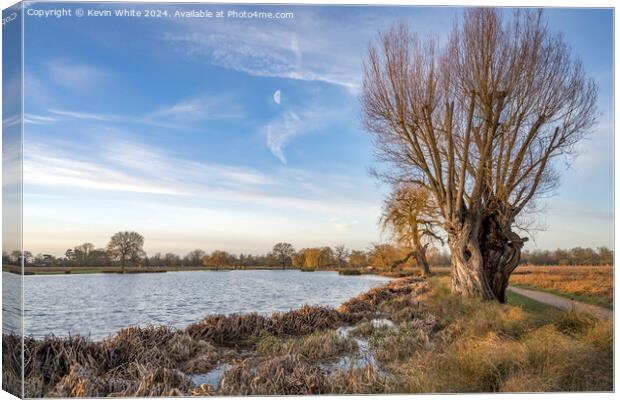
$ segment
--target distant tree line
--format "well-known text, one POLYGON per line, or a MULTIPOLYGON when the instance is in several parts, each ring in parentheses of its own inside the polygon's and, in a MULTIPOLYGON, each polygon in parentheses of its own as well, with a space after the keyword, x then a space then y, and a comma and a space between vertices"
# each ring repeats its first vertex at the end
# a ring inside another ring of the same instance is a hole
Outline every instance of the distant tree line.
POLYGON ((144 237, 136 232, 123 231, 113 234, 105 248, 97 248, 91 243, 85 243, 66 250, 63 257, 56 257, 50 254, 37 254, 33 256, 32 251, 24 251, 23 254, 17 250, 10 252, 12 253, 3 252, 2 259, 3 264, 21 265, 22 261, 27 266, 110 266, 117 265, 122 267, 124 273, 126 265, 143 265, 147 259, 146 254, 143 249, 144 241, 144 237))
MULTIPOLYGON (((114 233, 106 247, 98 247, 88 242, 67 249, 63 256, 59 257, 49 254, 34 254, 26 250, 23 255, 25 265, 38 267, 105 266, 172 267, 191 266, 203 266, 212 268, 253 267, 306 268, 312 269, 361 268, 371 267, 381 270, 389 270, 415 265, 415 259, 407 256, 411 250, 404 246, 388 244, 373 244, 368 250, 350 250, 343 245, 303 248, 297 251, 290 243, 282 242, 275 244, 270 252, 262 255, 242 254, 236 255, 223 250, 215 250, 209 253, 199 249, 192 250, 183 257, 173 253, 155 253, 149 256, 143 249, 144 239, 138 232, 125 232, 114 233)), ((426 253, 430 265, 449 265, 450 259, 448 254, 432 248, 426 253)), ((22 253, 17 251, 3 253, 3 264, 21 265, 22 261, 22 253)))
MULTIPOLYGON (((391 270, 408 266, 415 266, 416 260, 408 256, 410 252, 410 248, 389 244, 373 244, 368 250, 351 250, 342 245, 331 247, 327 246, 304 248, 297 250, 289 243, 282 242, 276 244, 271 252, 265 255, 257 255, 245 254, 235 255, 219 250, 214 251, 209 254, 204 254, 202 264, 208 267, 231 267, 235 266, 244 267, 267 266, 272 267, 309 269, 364 268, 370 267, 380 270, 391 270)), ((429 261, 432 265, 448 266, 451 261, 448 254, 433 248, 427 254, 429 261)))
POLYGON ((522 256, 521 263, 533 265, 613 265, 613 251, 606 247, 599 247, 596 249, 590 248, 576 247, 571 249, 558 249, 553 251, 545 250, 526 250, 522 252, 522 256))
MULTIPOLYGON (((350 250, 343 245, 303 248, 297 251, 290 243, 282 242, 275 244, 270 252, 262 255, 244 254, 236 255, 223 250, 215 250, 209 253, 199 249, 191 251, 182 257, 176 254, 157 252, 150 256, 143 250, 144 237, 138 233, 125 231, 114 234, 105 248, 98 248, 91 243, 85 243, 66 250, 64 257, 58 257, 48 254, 35 254, 27 250, 23 254, 25 266, 122 266, 159 267, 203 266, 211 268, 259 267, 319 269, 354 268, 358 269, 370 267, 376 270, 391 271, 406 268, 420 267, 418 258, 412 255, 412 247, 399 240, 394 243, 377 243, 364 250, 350 250)), ((604 246, 596 249, 577 247, 569 250, 558 249, 554 251, 544 250, 524 251, 521 263, 537 265, 613 265, 613 251, 604 246)), ((433 246, 425 246, 425 258, 430 266, 449 266, 451 262, 450 254, 433 246)), ((23 255, 18 250, 10 253, 3 252, 3 264, 21 265, 23 255)))

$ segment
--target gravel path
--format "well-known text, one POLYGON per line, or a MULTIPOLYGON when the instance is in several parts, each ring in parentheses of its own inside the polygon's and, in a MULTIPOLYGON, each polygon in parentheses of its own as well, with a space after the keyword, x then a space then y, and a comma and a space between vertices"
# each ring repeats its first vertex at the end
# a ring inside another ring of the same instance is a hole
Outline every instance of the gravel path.
POLYGON ((540 291, 525 289, 511 286, 507 289, 520 295, 527 297, 536 301, 566 310, 574 309, 578 311, 586 312, 594 315, 600 318, 613 318, 613 311, 602 307, 583 303, 549 293, 540 291))

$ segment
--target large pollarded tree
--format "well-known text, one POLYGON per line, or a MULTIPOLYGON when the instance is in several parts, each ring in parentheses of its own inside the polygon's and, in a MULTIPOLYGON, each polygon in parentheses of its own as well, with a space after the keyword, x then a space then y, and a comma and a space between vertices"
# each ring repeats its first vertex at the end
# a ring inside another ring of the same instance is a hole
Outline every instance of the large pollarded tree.
POLYGON ((554 165, 573 149, 595 123, 597 88, 594 82, 586 78, 581 65, 559 35, 550 34, 541 11, 517 11, 507 20, 498 9, 468 9, 460 22, 455 25, 446 43, 440 47, 434 39, 420 40, 403 25, 381 35, 377 43, 371 46, 364 65, 363 104, 364 125, 372 133, 379 158, 391 167, 382 175, 393 182, 410 182, 428 188, 440 210, 452 255, 452 287, 454 292, 504 301, 509 277, 518 264, 525 237, 520 236, 515 226, 518 217, 524 213, 536 198, 554 188, 559 179, 554 165))

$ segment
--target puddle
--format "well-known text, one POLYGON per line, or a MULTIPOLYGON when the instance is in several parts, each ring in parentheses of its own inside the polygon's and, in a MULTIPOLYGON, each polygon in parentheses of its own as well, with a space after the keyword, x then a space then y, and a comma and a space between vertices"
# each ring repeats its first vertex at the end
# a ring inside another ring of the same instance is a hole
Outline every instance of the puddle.
POLYGON ((395 323, 388 319, 374 319, 370 321, 371 325, 375 328, 395 328, 395 323))
MULTIPOLYGON (((382 328, 392 329, 396 329, 396 325, 391 320, 387 319, 371 319, 370 324, 375 328, 381 329, 382 328)), ((350 336, 350 332, 358 327, 359 325, 354 326, 342 326, 337 328, 336 332, 339 336, 343 338, 347 338, 350 336)))
POLYGON ((210 385, 216 390, 218 389, 222 378, 224 374, 227 370, 231 368, 230 364, 225 363, 219 365, 210 371, 206 373, 202 374, 195 374, 190 376, 192 380, 196 386, 200 386, 204 384, 210 385))
MULTIPOLYGON (((368 340, 354 336, 353 339, 357 343, 358 351, 356 355, 345 355, 335 362, 323 366, 330 370, 343 369, 350 369, 363 368, 369 365, 378 370, 380 369, 376 359, 370 348, 368 340)), ((395 329, 396 325, 391 321, 387 319, 374 319, 369 322, 375 328, 380 328, 395 329)), ((350 332, 358 326, 341 326, 336 331, 339 336, 343 338, 350 338, 350 332)))
POLYGON ((379 368, 376 360, 370 349, 368 341, 364 339, 354 338, 357 344, 358 350, 357 354, 343 356, 335 362, 328 365, 328 369, 332 370, 341 369, 353 369, 364 368, 370 365, 374 368, 379 368))

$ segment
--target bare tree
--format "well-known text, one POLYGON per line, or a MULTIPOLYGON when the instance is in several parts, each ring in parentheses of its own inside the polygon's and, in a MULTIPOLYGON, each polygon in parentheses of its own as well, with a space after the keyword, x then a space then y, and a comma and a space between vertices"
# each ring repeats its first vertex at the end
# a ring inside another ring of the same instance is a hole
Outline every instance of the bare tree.
POLYGON ((368 266, 368 257, 366 252, 364 251, 356 250, 352 250, 349 256, 349 264, 351 267, 358 268, 362 268, 368 266))
POLYGON ((334 257, 334 253, 331 247, 325 246, 320 248, 320 250, 318 262, 318 266, 319 268, 323 268, 333 266, 335 262, 334 257))
POLYGON ((202 250, 201 249, 197 249, 188 253, 185 258, 190 266, 200 266, 202 263, 203 257, 204 257, 206 253, 202 250))
POLYGON ((162 256, 161 252, 157 252, 151 256, 148 261, 150 267, 151 266, 161 266, 165 264, 164 260, 162 256))
POLYGON ((110 240, 107 247, 108 252, 114 257, 120 260, 122 268, 122 273, 125 273, 125 265, 127 260, 135 260, 142 256, 144 252, 142 248, 144 244, 144 237, 136 232, 123 231, 125 232, 119 232, 113 235, 110 240))
POLYGON ((79 248, 87 258, 91 251, 95 249, 95 247, 92 243, 86 242, 88 243, 83 243, 83 244, 77 247, 78 248, 79 248))
POLYGON ((509 276, 519 263, 521 249, 526 239, 516 233, 515 220, 537 198, 553 189, 559 180, 554 167, 590 129, 596 121, 597 86, 585 77, 582 67, 560 36, 549 33, 541 11, 516 11, 510 22, 503 21, 502 12, 496 9, 467 9, 460 24, 456 23, 446 43, 441 49, 433 39, 421 41, 403 25, 380 36, 378 43, 371 47, 364 65, 363 104, 364 125, 373 135, 378 158, 391 168, 381 176, 392 182, 403 181, 415 183, 429 189, 441 212, 452 255, 452 289, 457 293, 504 301, 509 276))
POLYGON ((295 251, 294 247, 288 243, 281 242, 274 245, 273 250, 273 254, 278 261, 282 266, 283 270, 286 267, 295 251))
POLYGON ((384 230, 390 230, 398 243, 412 250, 405 258, 414 257, 419 268, 424 276, 430 276, 431 272, 426 255, 427 248, 435 241, 443 243, 443 239, 436 233, 440 217, 437 207, 432 201, 429 191, 424 187, 412 184, 401 183, 395 185, 390 197, 384 203, 383 210, 380 222, 384 230))
POLYGON ((181 264, 181 261, 179 256, 175 254, 171 253, 166 253, 164 256, 164 261, 166 266, 177 266, 181 264))
POLYGON ((347 259, 349 255, 349 252, 344 245, 340 245, 335 247, 334 246, 333 254, 338 267, 339 268, 341 268, 346 265, 347 259))

